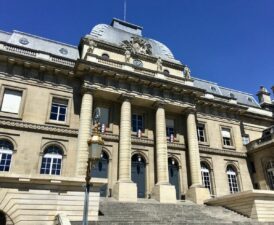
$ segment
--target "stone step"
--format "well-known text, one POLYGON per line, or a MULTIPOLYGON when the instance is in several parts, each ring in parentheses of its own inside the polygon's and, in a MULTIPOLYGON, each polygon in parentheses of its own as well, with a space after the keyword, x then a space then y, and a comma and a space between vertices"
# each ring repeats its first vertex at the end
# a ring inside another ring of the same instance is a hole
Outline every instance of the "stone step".
MULTIPOLYGON (((263 225, 259 223, 243 216, 224 208, 215 206, 204 206, 198 205, 188 202, 179 202, 176 204, 161 204, 157 202, 149 200, 145 200, 135 203, 123 203, 110 199, 104 199, 100 201, 100 212, 99 221, 90 223, 90 224, 95 225, 165 225, 178 225, 182 224, 195 225, 207 225, 211 224, 218 225, 255 225, 263 225)), ((79 225, 76 223, 72 223, 72 225, 79 225)))

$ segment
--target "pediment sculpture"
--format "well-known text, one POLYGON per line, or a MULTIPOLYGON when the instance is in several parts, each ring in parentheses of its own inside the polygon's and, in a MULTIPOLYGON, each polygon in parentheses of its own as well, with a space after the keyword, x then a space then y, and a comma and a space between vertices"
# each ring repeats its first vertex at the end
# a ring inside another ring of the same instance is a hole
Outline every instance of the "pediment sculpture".
POLYGON ((136 53, 150 55, 152 54, 152 46, 145 40, 135 36, 132 36, 130 41, 126 40, 122 41, 122 42, 121 46, 127 50, 134 54, 138 54, 136 53))

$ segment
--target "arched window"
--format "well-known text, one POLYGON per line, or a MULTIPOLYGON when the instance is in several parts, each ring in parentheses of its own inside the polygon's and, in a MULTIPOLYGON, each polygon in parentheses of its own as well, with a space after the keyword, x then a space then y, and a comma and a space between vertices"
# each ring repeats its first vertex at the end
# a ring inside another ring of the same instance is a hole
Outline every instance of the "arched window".
POLYGON ((234 193, 239 192, 239 188, 237 175, 237 171, 233 166, 229 165, 228 167, 227 165, 227 171, 226 171, 228 179, 229 189, 230 187, 230 193, 234 193))
POLYGON ((202 180, 204 187, 208 188, 210 193, 213 194, 212 189, 211 179, 210 168, 205 162, 201 162, 201 172, 202 180))
POLYGON ((42 160, 41 168, 40 173, 43 174, 56 175, 60 175, 61 173, 62 160, 63 156, 63 152, 61 148, 55 145, 50 145, 52 146, 47 147, 44 153, 42 160))
POLYGON ((269 161, 266 167, 266 171, 268 176, 269 186, 271 190, 274 190, 274 161, 270 161, 270 163, 269 161))
POLYGON ((13 145, 10 141, 6 140, 0 140, 0 171, 9 171, 10 167, 11 161, 13 150, 14 150, 13 145))

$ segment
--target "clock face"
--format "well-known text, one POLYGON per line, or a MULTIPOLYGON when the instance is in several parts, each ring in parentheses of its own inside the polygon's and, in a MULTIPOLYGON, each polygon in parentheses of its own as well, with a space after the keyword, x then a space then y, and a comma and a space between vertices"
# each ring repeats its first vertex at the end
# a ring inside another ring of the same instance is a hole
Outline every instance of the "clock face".
POLYGON ((138 67, 143 67, 143 65, 142 61, 138 59, 134 59, 133 61, 133 65, 137 66, 138 67))

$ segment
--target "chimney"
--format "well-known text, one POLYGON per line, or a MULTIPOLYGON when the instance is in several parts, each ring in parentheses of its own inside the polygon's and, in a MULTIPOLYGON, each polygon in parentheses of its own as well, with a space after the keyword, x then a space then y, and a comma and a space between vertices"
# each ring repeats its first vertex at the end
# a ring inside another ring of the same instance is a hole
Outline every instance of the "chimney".
POLYGON ((272 105, 272 101, 270 95, 270 94, 264 86, 260 86, 260 89, 258 93, 257 94, 259 102, 259 104, 260 104, 262 108, 268 108, 270 104, 271 105, 272 105))
POLYGON ((115 18, 114 17, 111 23, 112 28, 113 27, 124 31, 135 35, 142 36, 142 29, 143 29, 142 27, 125 21, 115 18))

